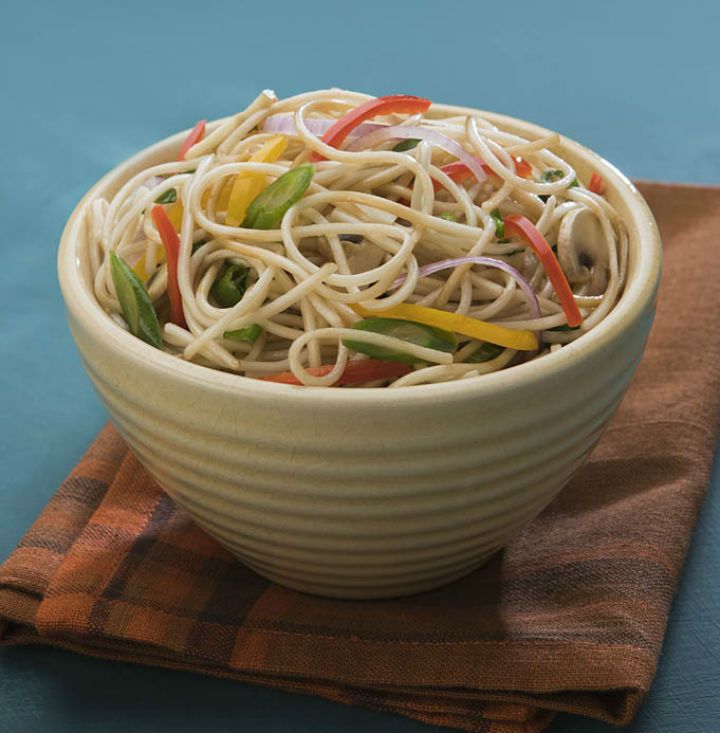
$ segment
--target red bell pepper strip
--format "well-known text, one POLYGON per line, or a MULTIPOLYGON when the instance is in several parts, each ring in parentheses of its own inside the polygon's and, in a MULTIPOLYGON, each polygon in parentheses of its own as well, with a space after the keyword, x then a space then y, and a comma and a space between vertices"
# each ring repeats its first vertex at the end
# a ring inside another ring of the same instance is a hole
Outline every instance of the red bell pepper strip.
POLYGON ((520 156, 512 156, 515 166, 515 170, 517 175, 523 178, 527 178, 531 176, 532 172, 532 167, 529 162, 520 156))
MULTIPOLYGON (((453 181, 458 182, 474 176, 473 172, 461 161, 455 161, 440 168, 440 170, 450 177, 453 181)), ((519 176, 526 178, 530 176, 532 168, 526 160, 518 156, 513 158, 515 173, 519 176)), ((486 164, 479 160, 484 171, 489 175, 495 175, 494 171, 486 164)), ((433 186, 436 191, 442 189, 442 184, 434 178, 433 186)))
MULTIPOLYGON (((362 123, 375 117, 395 113, 417 114, 427 111, 431 104, 431 100, 411 95, 390 95, 369 100, 353 109, 341 118, 326 131, 321 139, 326 144, 338 149, 352 130, 362 123)), ((325 159, 321 154, 314 152, 311 159, 314 163, 325 159)))
POLYGON ((181 294, 178 281, 178 266, 180 242, 176 231, 163 206, 158 204, 152 208, 151 215, 160 235, 166 253, 167 269, 167 290, 170 304, 171 322, 183 328, 187 327, 183 309, 181 294))
POLYGON ((181 147, 177 160, 181 161, 185 160, 185 157, 190 148, 200 141, 204 136, 206 124, 206 120, 200 120, 193 128, 186 138, 181 147))
POLYGON ((514 214, 504 217, 505 233, 514 234, 525 240, 536 253, 557 295, 561 306, 567 318, 568 325, 572 327, 580 326, 583 320, 566 277, 556 257, 547 241, 533 224, 525 216, 514 214))
MULTIPOLYGON (((340 386, 350 384, 355 384, 403 376, 413 370, 409 365, 398 362, 386 361, 371 359, 365 359, 356 361, 350 361, 334 386, 340 386)), ((262 380, 285 384, 298 385, 302 384, 292 372, 288 371, 263 377, 262 380)), ((311 375, 320 377, 326 375, 333 369, 335 365, 325 365, 318 367, 313 367, 306 369, 311 375)))
POLYGON ((593 172, 590 179, 588 186, 588 190, 599 195, 603 195, 605 191, 605 182, 603 178, 597 173, 593 172))

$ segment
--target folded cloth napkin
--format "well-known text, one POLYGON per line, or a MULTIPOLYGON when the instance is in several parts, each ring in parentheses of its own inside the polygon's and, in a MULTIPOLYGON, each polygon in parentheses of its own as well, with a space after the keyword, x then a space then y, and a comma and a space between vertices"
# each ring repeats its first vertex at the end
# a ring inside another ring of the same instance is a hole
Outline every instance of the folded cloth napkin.
POLYGON ((107 426, 0 570, 0 639, 3 644, 43 643, 97 656, 189 670, 323 696, 333 700, 393 712, 438 725, 497 733, 542 730, 557 711, 569 711, 623 724, 632 719, 653 679, 673 593, 708 480, 720 413, 720 344, 715 333, 715 316, 720 310, 720 189, 644 183, 641 187, 658 219, 665 246, 665 269, 656 321, 645 358, 622 405, 590 460, 560 496, 533 524, 484 567, 445 588, 404 599, 369 602, 336 601, 307 596, 267 582, 243 566, 192 523, 151 480, 113 429, 107 426))

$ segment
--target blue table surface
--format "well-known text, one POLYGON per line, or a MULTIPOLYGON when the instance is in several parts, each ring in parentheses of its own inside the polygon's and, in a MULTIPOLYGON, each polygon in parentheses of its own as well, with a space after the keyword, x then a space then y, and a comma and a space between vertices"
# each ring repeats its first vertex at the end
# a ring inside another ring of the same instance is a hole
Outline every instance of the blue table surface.
MULTIPOLYGON (((504 3, 408 0, 245 2, 238 0, 128 0, 112 3, 71 0, 3 2, 0 26, 0 219, 3 231, 0 276, 0 344, 0 558, 9 553, 107 418, 88 382, 68 333, 55 273, 55 250, 64 222, 79 198, 99 176, 139 149, 204 117, 212 119, 241 109, 265 86, 283 96, 313 88, 340 86, 378 94, 402 91, 530 119, 588 144, 635 178, 720 184, 720 98, 718 94, 720 3, 694 1, 516 2, 504 3)), ((394 733, 432 730, 421 723, 303 696, 190 674, 95 660, 43 647, 0 650, 0 729, 1 733, 112 731, 384 731, 394 733)), ((672 612, 656 682, 630 731, 676 733, 720 730, 720 575, 720 506, 717 467, 672 612)), ((593 733, 615 728, 564 714, 553 723, 553 732, 593 733)))

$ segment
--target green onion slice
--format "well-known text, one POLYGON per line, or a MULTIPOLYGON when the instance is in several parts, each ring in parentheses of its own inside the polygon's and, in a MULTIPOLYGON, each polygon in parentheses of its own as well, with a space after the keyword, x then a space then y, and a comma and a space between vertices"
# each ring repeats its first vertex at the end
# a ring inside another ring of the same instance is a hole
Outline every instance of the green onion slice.
POLYGON ((315 170, 314 166, 306 164, 290 170, 279 177, 252 201, 242 226, 247 228, 262 229, 278 229, 284 215, 292 205, 296 203, 303 195, 311 183, 315 170))
POLYGON ((247 327, 229 331, 225 331, 223 335, 226 339, 245 342, 254 343, 261 334, 263 330, 262 327, 257 324, 252 324, 247 327))
POLYGON ((415 148, 419 144, 420 140, 418 139, 408 138, 396 144, 392 149, 392 151, 397 152, 404 152, 415 148))
POLYGON ((248 267, 243 264, 227 264, 216 279, 211 288, 211 293, 215 300, 221 308, 230 308, 237 304, 242 298, 246 290, 249 271, 248 267))
POLYGON ((131 333, 149 344, 158 348, 162 348, 162 337, 158 319, 147 290, 142 282, 124 260, 111 251, 109 256, 111 275, 124 318, 131 333))
POLYGON ((447 211, 440 213, 440 218, 444 219, 445 220, 453 222, 457 222, 459 221, 457 216, 454 213, 447 211))
POLYGON ((505 235, 505 228, 504 221, 500 212, 498 208, 496 208, 490 214, 495 224, 496 233, 497 239, 503 239, 505 235))
POLYGON ((168 204, 173 203, 177 201, 177 192, 175 188, 170 188, 162 194, 155 199, 155 204, 168 204))
MULTIPOLYGON (((413 344, 450 353, 454 352, 457 346, 457 340, 454 334, 444 330, 407 320, 378 317, 370 317, 359 321, 352 327, 359 330, 381 334, 397 338, 413 344)), ((405 353, 363 342, 346 339, 344 343, 346 347, 354 351, 365 354, 376 359, 414 364, 423 362, 415 357, 405 353)))
POLYGON ((503 347, 491 343, 483 342, 478 348, 464 360, 468 363, 480 363, 492 360, 498 357, 503 351, 503 347))
POLYGON ((561 179, 564 175, 563 171, 559 169, 551 169, 543 171, 540 177, 541 181, 545 183, 554 182, 561 179))

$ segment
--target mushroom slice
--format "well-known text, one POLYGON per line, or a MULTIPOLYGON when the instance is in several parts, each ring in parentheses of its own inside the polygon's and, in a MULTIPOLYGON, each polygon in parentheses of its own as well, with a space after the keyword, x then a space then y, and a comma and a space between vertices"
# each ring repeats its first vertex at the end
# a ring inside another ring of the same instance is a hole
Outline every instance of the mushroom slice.
POLYGON ((372 242, 365 241, 362 244, 353 246, 353 254, 349 257, 348 262, 349 269, 352 274, 358 274, 378 267, 384 259, 385 253, 382 249, 372 242))
POLYGON ((589 208, 581 207, 572 210, 565 215, 559 228, 557 243, 558 257, 561 266, 569 282, 573 284, 587 283, 587 294, 599 294, 606 289, 608 278, 608 251, 601 223, 589 208))

